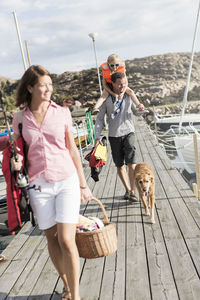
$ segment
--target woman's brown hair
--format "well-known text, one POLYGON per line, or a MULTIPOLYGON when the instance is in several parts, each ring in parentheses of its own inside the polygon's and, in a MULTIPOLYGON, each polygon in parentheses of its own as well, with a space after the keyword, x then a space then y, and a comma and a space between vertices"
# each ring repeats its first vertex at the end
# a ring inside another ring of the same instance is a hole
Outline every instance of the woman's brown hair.
POLYGON ((31 94, 28 90, 28 86, 32 86, 33 87, 38 81, 40 77, 46 75, 51 77, 49 72, 43 67, 39 65, 32 65, 26 70, 19 83, 17 89, 16 100, 16 104, 14 104, 18 107, 22 105, 25 106, 30 106, 31 100, 31 94))

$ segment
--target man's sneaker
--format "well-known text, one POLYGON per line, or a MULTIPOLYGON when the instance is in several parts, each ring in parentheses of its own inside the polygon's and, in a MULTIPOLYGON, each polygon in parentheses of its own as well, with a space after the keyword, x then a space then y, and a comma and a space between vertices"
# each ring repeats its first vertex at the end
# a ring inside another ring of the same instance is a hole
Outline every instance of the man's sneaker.
POLYGON ((129 195, 129 200, 132 202, 138 202, 138 200, 137 196, 133 193, 131 192, 129 195))
POLYGON ((130 191, 126 191, 125 196, 124 194, 124 199, 127 200, 129 199, 130 195, 130 191))

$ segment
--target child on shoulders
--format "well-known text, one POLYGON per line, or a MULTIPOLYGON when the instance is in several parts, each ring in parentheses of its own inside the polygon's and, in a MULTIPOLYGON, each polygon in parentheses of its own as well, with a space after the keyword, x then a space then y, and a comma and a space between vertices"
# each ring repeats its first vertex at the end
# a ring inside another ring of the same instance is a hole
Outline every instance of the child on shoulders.
MULTIPOLYGON (((116 98, 117 96, 112 90, 112 86, 111 75, 116 72, 126 73, 125 67, 125 63, 121 60, 119 56, 115 54, 111 54, 107 59, 107 62, 101 64, 102 75, 103 77, 103 81, 102 81, 104 89, 101 96, 98 100, 94 107, 93 112, 95 114, 99 112, 99 109, 103 103, 109 95, 109 94, 116 98)), ((140 103, 135 94, 133 90, 128 87, 128 80, 127 82, 127 86, 124 92, 128 94, 138 110, 142 112, 143 110, 144 112, 144 105, 140 103)))

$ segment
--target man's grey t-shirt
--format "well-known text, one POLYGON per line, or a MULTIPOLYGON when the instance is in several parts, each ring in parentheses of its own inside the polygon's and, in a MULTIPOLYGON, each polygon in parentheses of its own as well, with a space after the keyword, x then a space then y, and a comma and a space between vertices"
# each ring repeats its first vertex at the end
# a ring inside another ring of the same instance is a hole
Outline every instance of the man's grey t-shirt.
POLYGON ((101 132, 103 128, 104 124, 104 118, 105 114, 106 114, 108 118, 107 123, 108 121, 108 136, 111 137, 119 137, 124 136, 130 133, 135 131, 134 129, 131 105, 132 107, 132 102, 130 98, 126 93, 123 98, 123 102, 121 106, 121 109, 117 116, 113 119, 111 119, 111 114, 113 113, 114 107, 113 98, 112 96, 108 96, 108 97, 104 102, 101 107, 96 119, 95 126, 95 137, 96 139, 100 139, 101 132))

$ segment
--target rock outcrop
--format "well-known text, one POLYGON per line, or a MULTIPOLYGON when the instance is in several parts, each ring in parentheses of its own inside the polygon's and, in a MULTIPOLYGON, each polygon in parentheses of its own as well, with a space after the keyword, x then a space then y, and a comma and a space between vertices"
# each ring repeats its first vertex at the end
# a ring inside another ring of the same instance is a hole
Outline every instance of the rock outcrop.
MULTIPOLYGON (((141 101, 146 105, 150 105, 167 104, 182 101, 184 93, 190 61, 190 53, 170 53, 172 54, 157 55, 144 58, 126 61, 126 67, 128 76, 129 86, 134 89, 141 101)), ((200 53, 195 53, 189 87, 188 100, 199 100, 200 84, 200 53)))
MULTIPOLYGON (((135 92, 140 100, 146 106, 166 105, 182 101, 186 84, 188 69, 190 61, 190 53, 170 53, 168 54, 158 55, 135 59, 126 61, 126 69, 129 85, 135 92)), ((65 99, 71 105, 77 101, 79 101, 83 107, 92 107, 100 95, 99 86, 96 68, 85 70, 78 72, 65 72, 59 75, 55 74, 52 74, 54 86, 53 100, 54 100, 61 105, 65 99)), ((193 100, 199 100, 200 86, 200 53, 195 53, 191 75, 188 97, 188 101, 193 100)), ((16 83, 12 83, 10 86, 6 85, 6 90, 10 92, 16 88, 16 83)))
MULTIPOLYGON (((190 53, 172 53, 160 55, 152 56, 143 58, 130 60, 126 60, 126 69, 129 85, 135 92, 140 100, 145 106, 169 104, 182 101, 186 84, 187 76, 190 60, 190 53)), ((60 75, 54 76, 54 85, 56 89, 55 98, 58 101, 65 99, 79 100, 84 106, 88 100, 89 101, 99 98, 99 88, 96 68, 79 72, 66 72, 60 75)), ((200 53, 195 53, 189 88, 188 101, 193 100, 199 100, 200 86, 200 53)))

